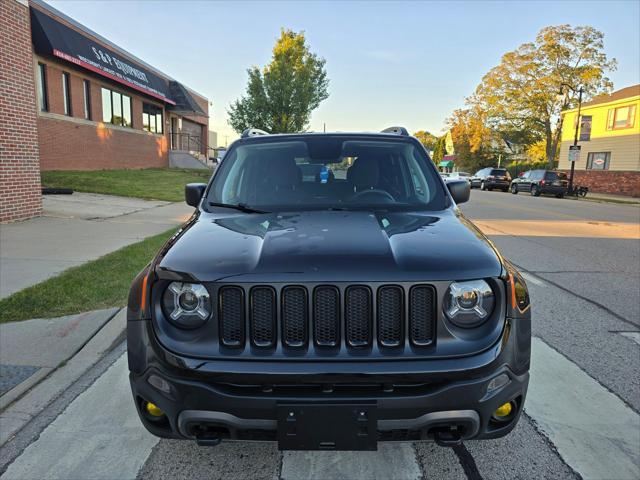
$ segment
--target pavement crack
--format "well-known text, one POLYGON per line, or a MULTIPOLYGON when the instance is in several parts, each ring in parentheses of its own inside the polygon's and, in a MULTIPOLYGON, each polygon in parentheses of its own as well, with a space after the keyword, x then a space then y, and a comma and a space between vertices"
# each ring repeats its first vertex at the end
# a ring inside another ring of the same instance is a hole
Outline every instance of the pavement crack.
POLYGON ((482 480, 482 476, 479 471, 477 466, 475 460, 464 444, 456 445, 451 447, 456 455, 466 475, 469 480, 482 480))
POLYGON ((544 432, 540 427, 533 417, 529 416, 524 410, 521 416, 525 416, 530 422, 533 428, 538 434, 545 443, 550 450, 556 454, 559 459, 567 468, 573 472, 578 479, 582 480, 583 478, 575 469, 571 467, 559 453, 557 448, 553 442, 548 438, 544 432))

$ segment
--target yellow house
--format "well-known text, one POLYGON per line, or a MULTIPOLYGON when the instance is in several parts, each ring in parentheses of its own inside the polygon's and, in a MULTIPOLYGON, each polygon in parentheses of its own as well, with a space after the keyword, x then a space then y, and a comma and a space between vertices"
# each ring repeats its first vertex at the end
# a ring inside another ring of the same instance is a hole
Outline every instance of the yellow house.
MULTIPOLYGON (((574 184, 589 186, 590 191, 640 196, 640 118, 640 84, 616 91, 608 95, 599 96, 588 102, 583 103, 580 114, 580 126, 578 134, 578 144, 581 148, 579 160, 575 162, 574 184)), ((563 124, 559 162, 559 170, 570 170, 569 147, 574 144, 575 129, 577 122, 577 109, 563 111, 563 124)))

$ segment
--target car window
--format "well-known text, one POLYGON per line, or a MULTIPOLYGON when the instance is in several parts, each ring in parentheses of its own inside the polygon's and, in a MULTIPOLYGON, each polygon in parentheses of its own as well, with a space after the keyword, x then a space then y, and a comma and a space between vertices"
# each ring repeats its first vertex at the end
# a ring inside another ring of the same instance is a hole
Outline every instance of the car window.
POLYGON ((532 171, 531 178, 533 180, 539 180, 543 178, 545 171, 543 170, 535 170, 537 171, 532 171))
POLYGON ((507 172, 506 169, 491 169, 490 175, 499 176, 505 176, 507 172))
POLYGON ((551 181, 556 181, 558 178, 557 174, 554 172, 546 172, 545 177, 546 180, 551 181))
POLYGON ((438 173, 427 155, 410 140, 370 138, 344 135, 295 136, 287 139, 269 138, 236 143, 229 151, 214 179, 207 200, 212 203, 243 204, 264 211, 339 208, 356 209, 360 208, 417 209, 441 210, 447 206, 447 195, 437 177, 438 173))
POLYGON ((526 171, 521 177, 521 178, 526 179, 530 178, 531 172, 532 171, 526 171))

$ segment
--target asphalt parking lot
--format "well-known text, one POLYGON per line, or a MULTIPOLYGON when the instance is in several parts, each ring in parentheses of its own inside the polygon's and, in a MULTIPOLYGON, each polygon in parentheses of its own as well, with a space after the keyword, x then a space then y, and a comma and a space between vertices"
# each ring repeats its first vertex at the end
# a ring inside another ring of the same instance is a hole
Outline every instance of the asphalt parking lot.
POLYGON ((135 414, 129 390, 123 343, 117 346, 3 448, 2 479, 49 478, 200 478, 205 479, 258 478, 435 478, 503 479, 522 478, 640 478, 640 205, 611 204, 473 190, 471 201, 461 208, 524 273, 530 289, 533 307, 533 350, 531 382, 524 415, 514 432, 500 440, 467 442, 461 447, 443 448, 431 443, 381 444, 377 452, 278 452, 275 445, 260 443, 224 443, 217 447, 199 447, 190 442, 158 440, 145 432, 135 414))

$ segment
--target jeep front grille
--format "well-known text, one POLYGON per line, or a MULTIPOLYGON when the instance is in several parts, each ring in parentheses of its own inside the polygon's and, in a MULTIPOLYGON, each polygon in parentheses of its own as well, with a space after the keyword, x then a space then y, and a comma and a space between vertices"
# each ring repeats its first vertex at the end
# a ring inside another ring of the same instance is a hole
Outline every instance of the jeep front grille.
POLYGON ((410 290, 409 310, 410 322, 410 338, 413 344, 420 346, 430 344, 433 337, 433 329, 434 313, 431 307, 434 303, 434 291, 432 287, 421 285, 419 286, 413 286, 410 290))
POLYGON ((304 352, 312 344, 314 348, 330 351, 334 349, 346 347, 354 351, 370 349, 377 339, 377 348, 392 351, 405 345, 407 341, 414 347, 424 347, 433 344, 436 333, 436 292, 434 286, 421 284, 412 286, 384 285, 373 288, 363 285, 318 285, 314 286, 290 285, 279 287, 256 285, 250 287, 236 286, 224 286, 218 289, 218 327, 220 342, 223 347, 244 348, 247 340, 252 347, 263 349, 276 349, 279 345, 287 350, 304 352))
POLYGON ((223 346, 238 347, 244 345, 245 304, 244 299, 244 292, 241 287, 231 286, 220 288, 219 295, 220 339, 223 346))
POLYGON ((340 296, 339 291, 336 287, 330 286, 319 286, 314 290, 313 307, 313 318, 315 343, 320 346, 327 346, 334 347, 338 345, 340 332, 340 296))
POLYGON ((305 346, 307 342, 308 330, 308 301, 306 288, 299 286, 287 286, 282 289, 282 323, 283 341, 285 346, 294 348, 305 346))

